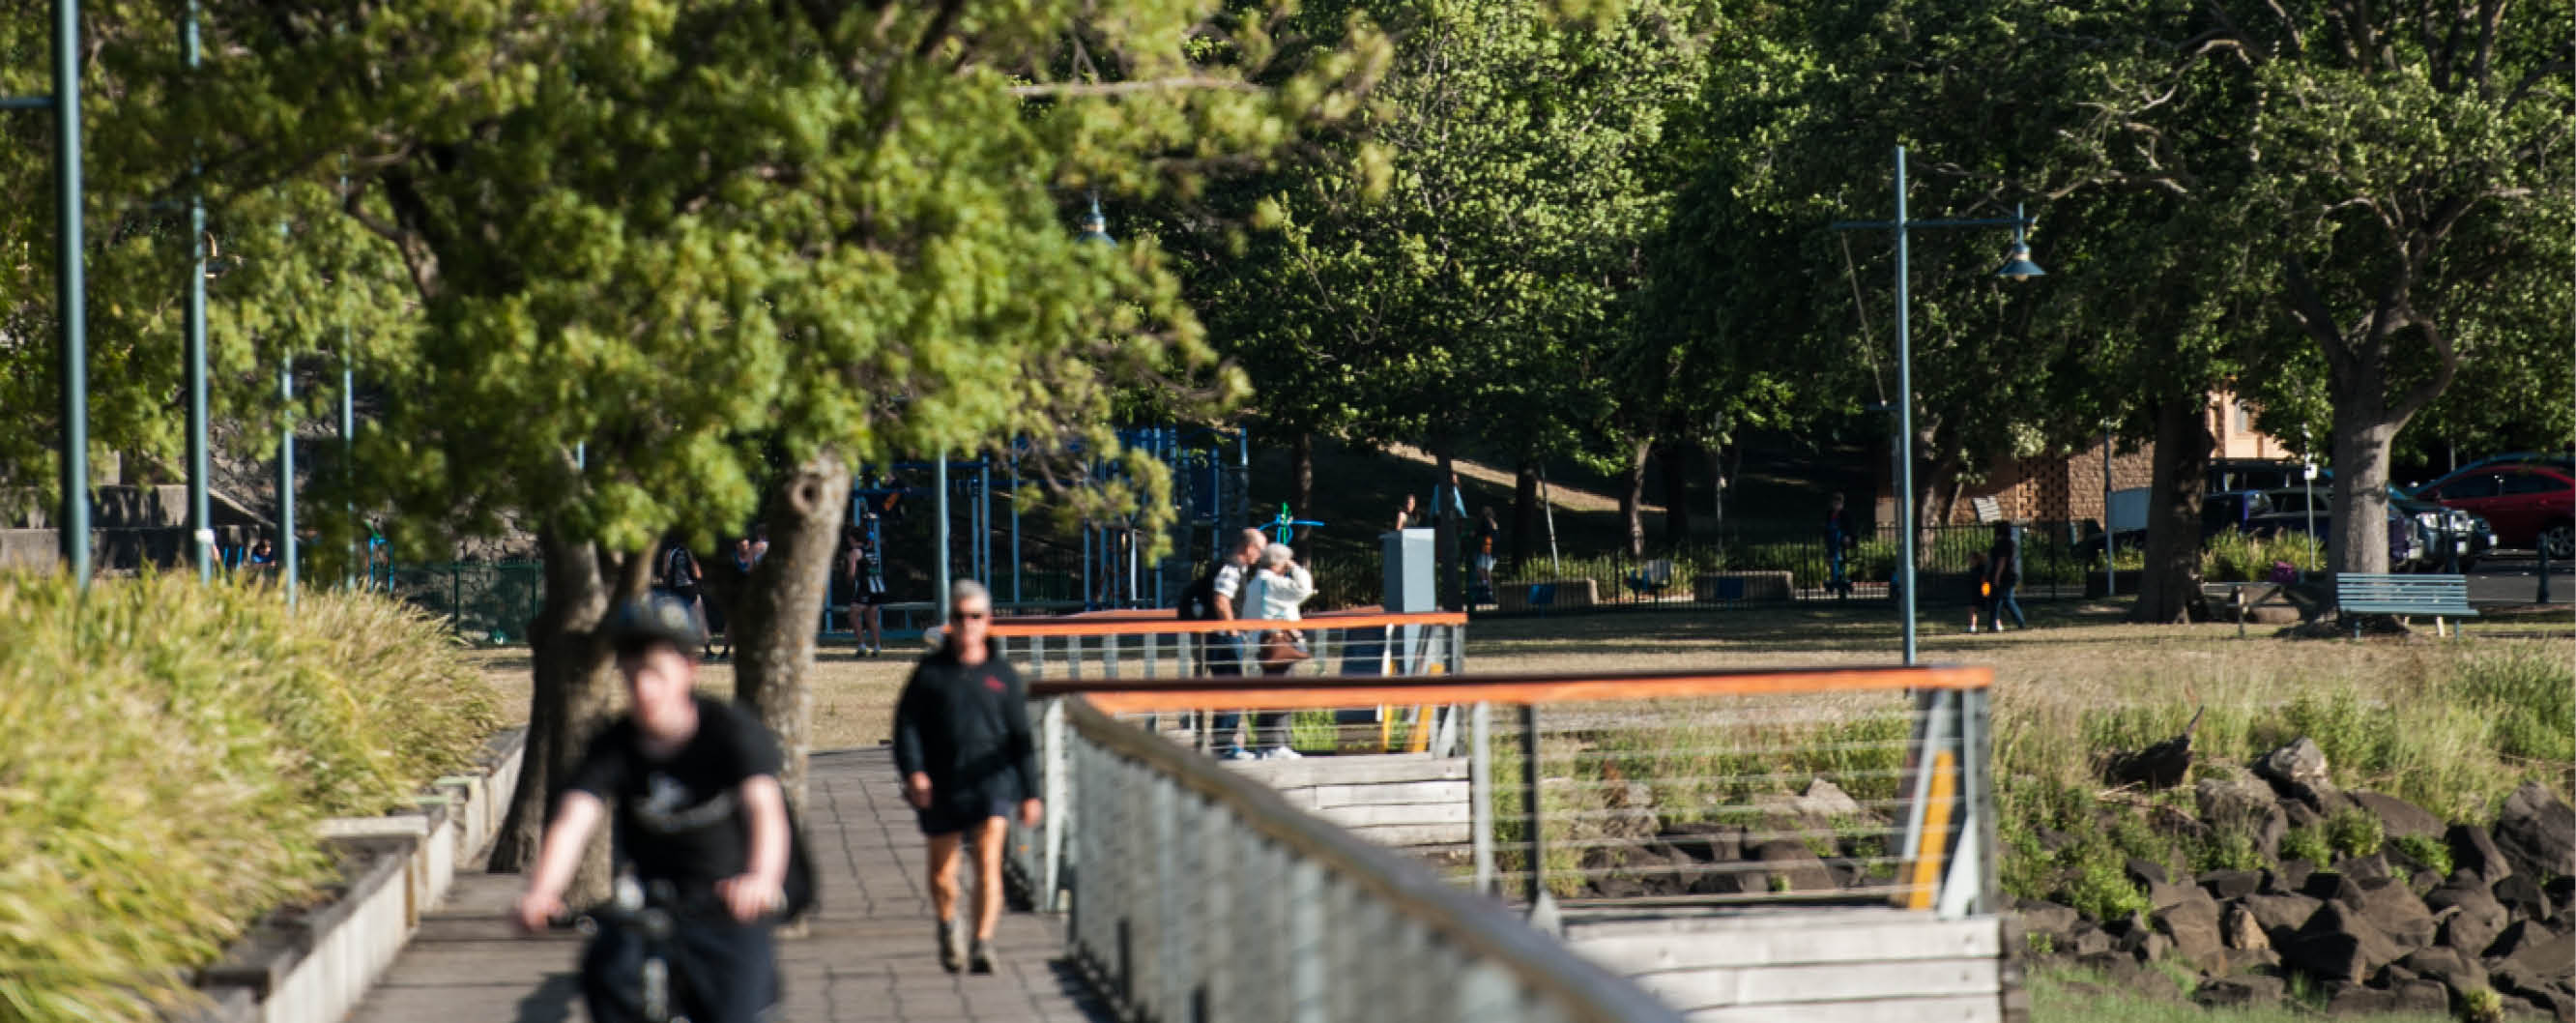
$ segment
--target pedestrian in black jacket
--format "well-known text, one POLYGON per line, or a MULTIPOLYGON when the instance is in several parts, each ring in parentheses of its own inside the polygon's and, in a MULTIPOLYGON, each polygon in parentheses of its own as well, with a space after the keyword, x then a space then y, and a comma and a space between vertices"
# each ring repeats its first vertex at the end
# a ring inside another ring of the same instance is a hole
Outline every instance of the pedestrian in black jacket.
POLYGON ((992 604, 985 587, 965 579, 951 587, 947 640, 916 667, 899 697, 895 719, 895 757, 911 805, 927 838, 941 964, 952 973, 960 969, 961 937, 954 920, 958 896, 957 862, 962 843, 972 843, 977 859, 976 920, 969 959, 973 973, 993 973, 989 944, 1000 913, 1002 856, 1009 818, 1015 808, 1025 827, 1036 827, 1041 819, 1034 739, 1026 716, 1026 687, 1009 664, 993 652, 988 636, 992 604))

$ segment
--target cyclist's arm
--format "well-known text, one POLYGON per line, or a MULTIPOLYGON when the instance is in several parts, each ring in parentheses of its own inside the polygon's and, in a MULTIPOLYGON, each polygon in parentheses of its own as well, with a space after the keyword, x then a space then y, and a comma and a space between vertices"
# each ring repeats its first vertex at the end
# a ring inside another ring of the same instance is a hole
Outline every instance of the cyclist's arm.
POLYGON ((536 869, 518 905, 520 923, 532 931, 543 927, 548 919, 563 912, 561 898, 580 863, 592 833, 605 811, 605 803, 597 796, 577 789, 564 792, 542 839, 536 869))
POLYGON ((747 880, 750 890, 732 907, 738 919, 748 920, 770 909, 786 877, 791 843, 782 789, 775 775, 757 774, 745 779, 739 788, 748 828, 747 880))

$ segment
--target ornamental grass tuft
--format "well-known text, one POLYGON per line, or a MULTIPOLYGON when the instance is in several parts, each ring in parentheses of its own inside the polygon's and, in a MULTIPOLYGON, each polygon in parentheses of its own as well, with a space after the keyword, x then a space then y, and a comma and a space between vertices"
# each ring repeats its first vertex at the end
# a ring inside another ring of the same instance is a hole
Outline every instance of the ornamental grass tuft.
POLYGON ((84 594, 59 575, 0 573, 0 716, 14 734, 0 749, 0 1021, 141 1021, 189 999, 188 978, 266 911, 311 899, 331 877, 315 824, 323 817, 381 813, 436 776, 463 768, 499 719, 492 695, 442 628, 400 602, 368 594, 307 593, 291 614, 273 590, 169 575, 98 581, 84 594))

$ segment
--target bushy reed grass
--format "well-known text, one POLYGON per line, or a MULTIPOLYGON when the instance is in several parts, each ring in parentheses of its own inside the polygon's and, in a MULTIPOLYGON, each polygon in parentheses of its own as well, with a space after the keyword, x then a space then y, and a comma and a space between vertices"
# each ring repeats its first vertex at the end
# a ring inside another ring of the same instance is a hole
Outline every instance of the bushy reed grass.
POLYGON ((2204 580, 2212 582, 2246 582, 2268 580, 2276 563, 2286 563, 2303 572, 2321 571, 2323 567, 2323 546, 2305 535, 2283 532, 2267 538, 2251 536, 2230 528, 2204 540, 2201 553, 2201 569, 2204 580))
POLYGON ((491 694, 441 628, 400 603, 365 594, 307 593, 292 614, 271 589, 164 576, 96 582, 84 595, 59 575, 0 574, 0 717, 12 727, 11 741, 0 745, 0 1022, 151 1020, 156 1008, 185 1000, 187 977, 267 910, 309 898, 330 870, 314 828, 321 817, 382 812, 438 774, 460 769, 498 720, 491 694))

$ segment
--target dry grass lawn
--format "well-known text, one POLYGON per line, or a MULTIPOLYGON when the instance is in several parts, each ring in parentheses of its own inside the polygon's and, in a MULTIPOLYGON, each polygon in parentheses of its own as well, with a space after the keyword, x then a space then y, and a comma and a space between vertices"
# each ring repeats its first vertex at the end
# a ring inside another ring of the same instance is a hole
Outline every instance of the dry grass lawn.
MULTIPOLYGON (((1997 674, 1998 715, 2025 720, 2120 704, 2171 706, 2286 702, 2300 694, 2336 689, 2379 694, 2395 683, 2447 677, 2463 660, 2509 650, 2535 650, 2570 666, 2571 685, 2576 685, 2576 622, 2564 617, 2483 621, 2462 641, 2440 641, 2427 635, 2359 642, 2277 640, 2258 626, 2240 640, 2233 625, 2145 626, 2122 624, 2107 605, 2037 605, 2032 631, 1966 636, 1944 611, 1929 611, 1918 640, 1924 662, 1990 665, 1997 674)), ((1481 621, 1469 629, 1469 670, 1566 672, 1895 663, 1898 630, 1883 604, 1854 604, 1779 609, 1640 611, 1481 621)), ((816 749, 872 746, 888 740, 892 702, 917 655, 901 650, 877 659, 854 659, 847 646, 826 646, 815 663, 816 749)), ((470 651, 513 717, 525 717, 530 661, 523 648, 470 651)), ((701 666, 701 685, 714 694, 729 696, 734 678, 729 661, 701 666)))

